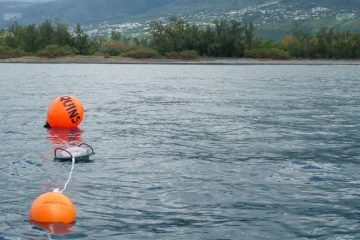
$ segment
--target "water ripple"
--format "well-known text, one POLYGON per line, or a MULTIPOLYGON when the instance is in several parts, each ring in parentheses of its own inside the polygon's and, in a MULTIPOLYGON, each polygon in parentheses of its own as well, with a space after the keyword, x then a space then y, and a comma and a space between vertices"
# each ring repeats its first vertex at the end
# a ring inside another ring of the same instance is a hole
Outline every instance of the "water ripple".
POLYGON ((19 237, 25 239, 247 239, 359 239, 360 220, 358 203, 360 180, 358 172, 360 153, 359 143, 360 89, 358 78, 360 69, 355 66, 223 66, 93 65, 51 65, 1 64, 0 68, 4 82, 0 92, 0 123, 0 197, 0 238, 19 237), (76 221, 68 234, 56 235, 41 227, 29 223, 28 212, 32 201, 41 194, 65 186, 72 163, 52 161, 54 148, 64 145, 63 139, 69 144, 85 142, 93 146, 96 153, 89 162, 77 163, 71 180, 64 193, 74 202, 77 213, 76 221), (48 105, 55 97, 63 94, 72 94, 82 101, 85 111, 85 117, 80 130, 60 133, 65 139, 54 138, 43 126, 48 105))

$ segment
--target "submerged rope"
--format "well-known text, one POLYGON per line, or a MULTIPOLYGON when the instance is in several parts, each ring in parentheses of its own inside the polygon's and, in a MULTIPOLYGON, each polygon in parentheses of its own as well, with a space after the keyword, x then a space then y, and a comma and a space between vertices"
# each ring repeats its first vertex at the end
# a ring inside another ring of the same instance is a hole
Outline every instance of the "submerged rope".
POLYGON ((65 145, 69 148, 69 146, 66 141, 61 138, 52 132, 51 131, 50 129, 49 132, 49 133, 55 137, 56 137, 63 141, 65 145))
POLYGON ((63 193, 65 190, 67 186, 67 185, 69 182, 71 178, 71 174, 72 175, 75 163, 75 158, 76 157, 72 156, 72 165, 68 180, 67 181, 64 186, 64 188, 61 192, 60 190, 60 193, 63 193))
MULTIPOLYGON (((60 188, 56 188, 52 191, 54 192, 58 192, 62 194, 65 190, 70 180, 74 169, 75 162, 75 158, 71 153, 72 159, 72 165, 70 173, 68 179, 65 184, 63 190, 58 189, 60 188)), ((51 132, 49 133, 63 141, 68 148, 69 148, 69 146, 66 141, 61 138, 55 134, 51 132)))

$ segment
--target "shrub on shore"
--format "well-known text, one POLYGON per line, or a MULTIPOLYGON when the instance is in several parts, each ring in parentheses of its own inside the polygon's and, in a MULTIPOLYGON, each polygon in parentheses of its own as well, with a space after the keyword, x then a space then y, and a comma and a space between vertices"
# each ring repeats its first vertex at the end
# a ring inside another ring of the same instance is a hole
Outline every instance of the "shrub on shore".
POLYGON ((199 59, 199 54, 194 50, 184 50, 186 51, 176 52, 172 52, 166 53, 166 58, 171 59, 189 60, 195 60, 199 59))
POLYGON ((105 42, 102 42, 100 46, 99 51, 105 55, 107 54, 111 56, 120 56, 122 52, 126 49, 126 44, 121 41, 109 41, 105 42))
POLYGON ((4 59, 15 58, 25 56, 27 55, 27 53, 21 49, 13 49, 9 47, 5 46, 0 46, 0 59, 4 59))
POLYGON ((247 50, 245 52, 245 57, 252 58, 261 58, 280 59, 284 59, 282 60, 290 59, 290 53, 280 49, 274 48, 267 49, 263 48, 253 48, 255 49, 247 50))
POLYGON ((66 45, 67 46, 61 46, 54 44, 52 45, 47 45, 44 49, 39 51, 36 55, 40 57, 54 58, 63 56, 74 55, 74 51, 73 50, 70 46, 66 45))
POLYGON ((125 53, 122 54, 123 57, 129 57, 137 59, 144 59, 153 58, 158 56, 158 53, 154 50, 149 48, 139 47, 135 47, 137 48, 132 48, 125 53))

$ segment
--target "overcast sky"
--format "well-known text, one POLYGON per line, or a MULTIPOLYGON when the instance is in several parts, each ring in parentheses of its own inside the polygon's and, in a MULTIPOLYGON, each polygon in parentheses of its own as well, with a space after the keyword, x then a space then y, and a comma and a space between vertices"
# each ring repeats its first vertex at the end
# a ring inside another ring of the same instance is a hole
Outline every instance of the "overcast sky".
POLYGON ((0 2, 15 2, 13 1, 20 2, 39 2, 54 1, 52 0, 0 0, 0 2))

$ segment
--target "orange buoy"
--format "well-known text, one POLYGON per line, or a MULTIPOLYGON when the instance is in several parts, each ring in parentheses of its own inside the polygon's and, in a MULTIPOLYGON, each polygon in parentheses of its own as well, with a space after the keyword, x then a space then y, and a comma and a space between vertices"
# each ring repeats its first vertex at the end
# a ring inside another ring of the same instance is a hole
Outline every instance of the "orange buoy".
POLYGON ((84 111, 82 105, 79 100, 72 96, 65 95, 57 98, 50 104, 47 115, 45 127, 50 128, 71 128, 76 127, 80 124, 82 120, 84 115, 84 111))
POLYGON ((42 195, 35 199, 30 208, 29 215, 30 219, 37 222, 48 223, 70 223, 74 221, 76 215, 75 208, 71 200, 66 196, 61 193, 57 192, 50 192, 42 195))

